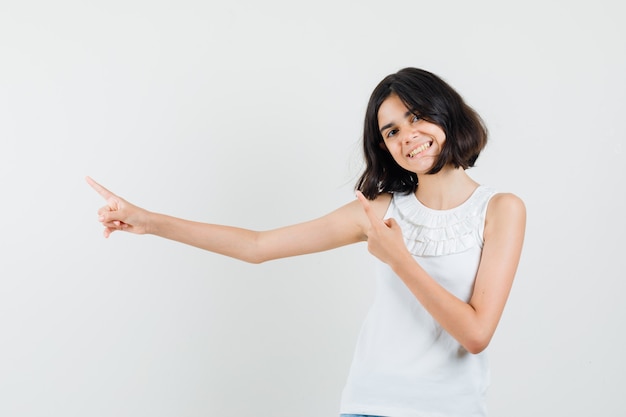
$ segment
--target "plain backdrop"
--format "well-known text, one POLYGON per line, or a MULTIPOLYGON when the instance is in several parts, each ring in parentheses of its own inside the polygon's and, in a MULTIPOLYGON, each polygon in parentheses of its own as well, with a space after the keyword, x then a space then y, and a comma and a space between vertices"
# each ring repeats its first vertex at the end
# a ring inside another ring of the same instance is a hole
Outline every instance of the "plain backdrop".
POLYGON ((363 167, 360 143, 365 106, 372 90, 383 77, 406 66, 422 67, 444 77, 483 116, 490 130, 490 143, 470 173, 479 182, 519 195, 528 207, 526 245, 510 299, 490 349, 492 372, 489 406, 493 417, 625 415, 624 300, 625 173, 626 43, 623 6, 619 0, 437 1, 199 1, 30 1, 0 0, 0 372, 0 415, 8 417, 201 416, 335 417, 359 328, 373 296, 372 260, 364 244, 318 254, 251 265, 157 238, 117 233, 105 241, 95 214, 104 201, 84 183, 87 174, 135 204, 177 216, 262 230, 318 217, 354 199, 353 186, 363 167))

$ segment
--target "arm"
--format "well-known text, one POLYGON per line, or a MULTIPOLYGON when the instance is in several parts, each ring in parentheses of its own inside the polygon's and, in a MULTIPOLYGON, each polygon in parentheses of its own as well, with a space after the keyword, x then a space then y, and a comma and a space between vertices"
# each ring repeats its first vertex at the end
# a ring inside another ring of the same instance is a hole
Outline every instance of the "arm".
POLYGON ((98 211, 99 221, 105 226, 104 233, 105 237, 118 230, 139 234, 151 234, 252 263, 260 263, 268 260, 322 251, 365 240, 364 226, 368 220, 356 200, 318 219, 269 231, 256 231, 234 227, 197 222, 151 212, 133 205, 105 188, 89 177, 87 181, 108 203, 98 211))
POLYGON ((400 227, 393 219, 383 220, 373 214, 366 199, 359 194, 359 198, 370 220, 371 226, 368 232, 368 247, 371 252, 389 265, 403 281, 424 307, 444 329, 471 353, 478 353, 486 348, 495 332, 511 288, 520 257, 523 242, 526 216, 524 204, 519 198, 511 194, 500 194, 493 197, 489 204, 486 219, 483 250, 473 292, 470 301, 466 303, 449 292, 428 275, 407 250, 403 242, 400 227))

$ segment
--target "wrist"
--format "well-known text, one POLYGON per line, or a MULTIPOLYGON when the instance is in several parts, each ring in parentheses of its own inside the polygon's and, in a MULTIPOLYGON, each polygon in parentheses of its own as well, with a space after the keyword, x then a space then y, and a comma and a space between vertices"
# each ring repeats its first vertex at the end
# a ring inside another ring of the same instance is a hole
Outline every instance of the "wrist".
POLYGON ((396 256, 389 265, 394 272, 399 276, 405 272, 408 269, 412 268, 413 265, 417 265, 417 263, 413 257, 407 249, 396 256))
POLYGON ((151 212, 146 210, 144 213, 144 222, 143 233, 145 234, 158 235, 158 231, 159 227, 158 228, 159 218, 158 220, 159 214, 151 212))

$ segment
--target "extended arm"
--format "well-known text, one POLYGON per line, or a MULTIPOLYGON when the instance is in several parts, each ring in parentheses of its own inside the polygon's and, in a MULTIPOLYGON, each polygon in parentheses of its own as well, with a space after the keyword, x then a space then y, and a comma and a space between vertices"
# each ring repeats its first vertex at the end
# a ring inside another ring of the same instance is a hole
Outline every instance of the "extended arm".
POLYGON ((500 194, 493 197, 488 208, 485 227, 483 252, 470 302, 461 300, 449 292, 433 279, 413 258, 404 245, 399 225, 392 219, 382 220, 372 212, 368 201, 360 195, 359 198, 370 220, 371 226, 368 232, 368 246, 370 251, 393 269, 424 307, 444 329, 471 353, 478 353, 486 348, 495 332, 511 288, 520 257, 524 235, 526 215, 523 201, 511 194, 500 194))
POLYGON ((322 217, 306 222, 269 231, 256 231, 228 226, 197 222, 151 212, 136 206, 119 197, 88 177, 87 181, 108 203, 98 211, 99 221, 105 226, 104 233, 105 237, 118 230, 139 234, 151 234, 252 263, 260 263, 268 260, 322 251, 365 240, 364 224, 368 221, 356 200, 322 217))

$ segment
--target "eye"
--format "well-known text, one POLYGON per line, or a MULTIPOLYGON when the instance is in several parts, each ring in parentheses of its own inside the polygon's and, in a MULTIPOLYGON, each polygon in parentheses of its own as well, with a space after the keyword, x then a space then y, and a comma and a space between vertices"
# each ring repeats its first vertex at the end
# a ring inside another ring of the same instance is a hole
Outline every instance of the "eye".
POLYGON ((420 115, 414 114, 413 114, 411 118, 411 122, 414 123, 418 122, 418 121, 422 120, 422 117, 420 115))
POLYGON ((390 129, 387 131, 386 138, 391 138, 397 134, 398 130, 399 129, 390 129))

